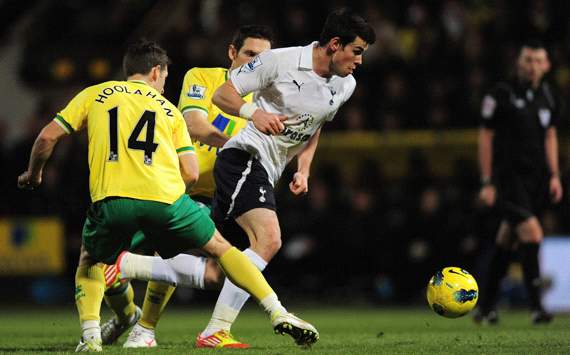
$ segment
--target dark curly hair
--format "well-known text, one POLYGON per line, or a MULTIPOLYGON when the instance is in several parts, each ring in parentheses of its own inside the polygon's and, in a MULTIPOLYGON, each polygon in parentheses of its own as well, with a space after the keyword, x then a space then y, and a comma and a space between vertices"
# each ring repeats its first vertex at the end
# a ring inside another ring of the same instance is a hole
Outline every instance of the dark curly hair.
POLYGON ((319 41, 319 46, 325 46, 333 37, 340 37, 340 42, 343 46, 355 40, 357 36, 363 39, 368 44, 373 44, 377 38, 374 30, 362 17, 346 8, 343 8, 332 12, 328 15, 320 36, 319 41))

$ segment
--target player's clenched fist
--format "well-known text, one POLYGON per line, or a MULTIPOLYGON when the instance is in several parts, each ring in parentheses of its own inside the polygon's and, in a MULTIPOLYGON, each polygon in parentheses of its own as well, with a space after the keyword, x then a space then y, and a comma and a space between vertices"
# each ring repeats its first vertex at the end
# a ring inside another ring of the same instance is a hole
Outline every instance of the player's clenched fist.
POLYGON ((492 185, 488 184, 488 185, 483 186, 480 191, 479 196, 480 200, 482 201, 484 205, 490 207, 494 205, 496 198, 496 188, 492 185))
POLYGON ((22 189, 33 190, 33 189, 41 184, 41 176, 36 177, 32 177, 30 173, 27 171, 23 173, 18 177, 18 188, 22 189))
POLYGON ((549 185, 549 189, 551 200, 554 203, 559 203, 562 198, 563 194, 563 190, 562 185, 560 181, 560 177, 557 175, 553 175, 550 180, 549 185))
POLYGON ((288 118, 284 115, 278 115, 266 112, 260 109, 257 109, 252 116, 252 120, 255 127, 260 131, 266 134, 277 135, 284 130, 284 126, 283 122, 288 118))
POLYGON ((302 173, 298 172, 297 171, 294 175, 292 180, 289 186, 293 194, 298 195, 303 194, 308 192, 308 177, 302 173))

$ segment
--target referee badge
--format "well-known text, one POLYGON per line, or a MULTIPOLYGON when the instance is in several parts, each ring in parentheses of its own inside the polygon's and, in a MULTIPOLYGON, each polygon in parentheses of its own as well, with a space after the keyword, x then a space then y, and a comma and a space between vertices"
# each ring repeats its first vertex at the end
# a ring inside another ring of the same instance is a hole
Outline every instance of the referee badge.
POLYGON ((481 110, 481 114, 484 119, 488 119, 492 118, 493 115, 497 106, 497 102, 496 101, 492 96, 488 95, 486 95, 483 100, 481 110))
POLYGON ((551 113, 549 109, 546 109, 542 108, 538 110, 538 114, 540 121, 540 122, 543 127, 548 127, 550 123, 551 117, 551 113))

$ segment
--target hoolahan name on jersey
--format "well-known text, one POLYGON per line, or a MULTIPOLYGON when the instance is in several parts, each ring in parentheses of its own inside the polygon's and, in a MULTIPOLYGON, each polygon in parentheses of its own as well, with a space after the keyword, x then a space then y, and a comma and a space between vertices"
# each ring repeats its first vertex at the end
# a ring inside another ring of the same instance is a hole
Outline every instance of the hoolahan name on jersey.
POLYGON ((148 89, 149 88, 137 89, 132 91, 125 85, 120 85, 117 84, 105 87, 97 94, 98 96, 94 101, 102 104, 111 96, 116 93, 122 93, 134 95, 144 96, 152 98, 161 105, 166 115, 170 117, 174 117, 172 109, 166 106, 167 100, 160 95, 155 92, 152 88, 148 89))

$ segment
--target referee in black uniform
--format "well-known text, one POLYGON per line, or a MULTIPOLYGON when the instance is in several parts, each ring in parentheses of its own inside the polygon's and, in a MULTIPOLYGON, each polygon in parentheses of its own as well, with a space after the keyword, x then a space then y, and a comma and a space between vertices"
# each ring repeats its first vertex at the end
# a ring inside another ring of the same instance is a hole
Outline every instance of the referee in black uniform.
POLYGON ((543 231, 538 218, 547 202, 559 203, 563 194, 560 178, 558 160, 558 145, 556 127, 561 115, 561 103, 554 95, 551 87, 543 78, 550 68, 547 51, 540 42, 528 42, 521 46, 516 65, 517 73, 513 79, 498 83, 483 100, 481 113, 482 121, 479 137, 479 159, 482 186, 479 195, 485 205, 492 206, 497 203, 502 219, 496 238, 495 250, 487 272, 487 283, 481 292, 480 305, 474 316, 475 322, 488 321, 491 325, 498 322, 496 306, 499 285, 510 262, 510 254, 515 247, 519 249, 524 275, 524 282, 528 294, 533 323, 549 323, 553 317, 543 309, 541 302, 541 290, 538 254, 540 244, 543 239, 543 231))

